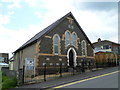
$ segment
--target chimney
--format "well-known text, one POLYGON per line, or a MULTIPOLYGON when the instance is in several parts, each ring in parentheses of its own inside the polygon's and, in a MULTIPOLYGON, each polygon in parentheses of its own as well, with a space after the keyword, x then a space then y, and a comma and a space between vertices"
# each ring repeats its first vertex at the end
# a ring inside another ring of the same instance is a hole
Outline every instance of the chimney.
POLYGON ((98 42, 101 42, 101 38, 98 38, 98 42))

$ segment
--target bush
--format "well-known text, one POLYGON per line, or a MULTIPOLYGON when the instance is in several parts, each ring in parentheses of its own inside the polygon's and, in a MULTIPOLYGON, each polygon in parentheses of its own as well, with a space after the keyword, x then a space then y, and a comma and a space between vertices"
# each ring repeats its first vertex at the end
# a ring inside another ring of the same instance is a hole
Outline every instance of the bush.
POLYGON ((0 89, 2 89, 2 72, 0 70, 0 89))
POLYGON ((17 85, 17 81, 16 78, 13 77, 13 78, 5 76, 4 74, 2 77, 2 89, 5 90, 3 89, 13 88, 17 85))
POLYGON ((1 72, 2 74, 2 76, 6 76, 7 75, 3 72, 1 72))

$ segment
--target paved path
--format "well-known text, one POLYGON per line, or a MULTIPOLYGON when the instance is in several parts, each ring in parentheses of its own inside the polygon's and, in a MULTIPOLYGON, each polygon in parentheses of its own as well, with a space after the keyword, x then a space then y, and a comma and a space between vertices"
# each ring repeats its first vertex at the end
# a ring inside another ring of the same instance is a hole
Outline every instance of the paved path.
MULTIPOLYGON (((52 80, 40 83, 35 84, 25 85, 18 87, 19 88, 38 88, 36 89, 43 88, 49 88, 54 87, 65 84, 72 82, 78 81, 89 78, 104 74, 116 71, 117 69, 118 71, 118 67, 110 67, 112 68, 108 68, 97 71, 84 73, 77 75, 65 77, 56 79, 57 80, 52 80)), ((95 80, 94 84, 96 82, 95 80)), ((110 76, 113 77, 115 76, 110 76)), ((110 78, 109 76, 108 78, 110 78)), ((116 87, 115 85, 114 87, 116 87)))

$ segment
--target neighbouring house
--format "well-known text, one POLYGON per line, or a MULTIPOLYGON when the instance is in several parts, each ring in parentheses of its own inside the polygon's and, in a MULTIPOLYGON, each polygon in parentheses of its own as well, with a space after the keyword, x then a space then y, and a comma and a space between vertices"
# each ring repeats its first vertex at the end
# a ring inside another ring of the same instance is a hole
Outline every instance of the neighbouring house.
POLYGON ((8 67, 9 66, 8 61, 9 63, 9 54, 7 53, 0 53, 0 71, 2 67, 8 67))
POLYGON ((0 63, 7 63, 8 65, 9 61, 9 54, 7 53, 0 53, 0 63))
POLYGON ((100 51, 105 52, 113 52, 115 54, 119 54, 120 52, 120 44, 107 40, 101 40, 99 37, 98 42, 93 43, 94 47, 94 49, 95 53, 100 51))
POLYGON ((101 64, 103 63, 106 64, 104 63, 109 64, 113 65, 111 64, 115 65, 116 63, 116 66, 119 62, 120 56, 120 44, 107 40, 101 40, 99 37, 98 42, 93 43, 94 47, 94 50, 96 63, 101 63, 101 64))
POLYGON ((46 64, 48 69, 50 70, 54 70, 54 67, 51 66, 56 65, 56 68, 60 61, 61 61, 63 66, 61 67, 65 70, 70 69, 68 68, 74 67, 75 69, 79 69, 79 68, 82 64, 82 62, 86 62, 85 63, 89 62, 93 63, 90 65, 94 65, 94 53, 93 46, 83 30, 71 12, 70 12, 43 30, 38 33, 33 37, 25 43, 19 48, 14 52, 14 58, 13 69, 17 71, 23 68, 23 66, 24 64, 26 69, 28 65, 35 66, 35 74, 41 74, 43 68, 41 68, 42 66, 46 64))

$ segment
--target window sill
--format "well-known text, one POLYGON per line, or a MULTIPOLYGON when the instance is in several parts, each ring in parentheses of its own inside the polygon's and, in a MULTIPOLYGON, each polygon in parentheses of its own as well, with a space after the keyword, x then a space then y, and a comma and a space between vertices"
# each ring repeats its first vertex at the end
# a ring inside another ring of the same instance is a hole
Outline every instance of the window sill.
POLYGON ((54 55, 60 55, 56 53, 55 53, 54 55))

